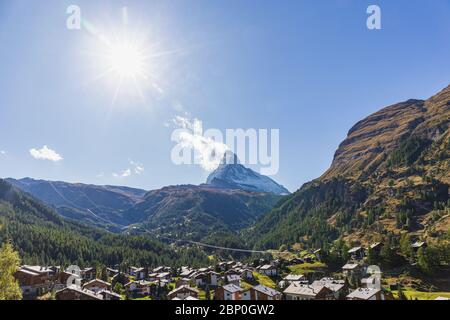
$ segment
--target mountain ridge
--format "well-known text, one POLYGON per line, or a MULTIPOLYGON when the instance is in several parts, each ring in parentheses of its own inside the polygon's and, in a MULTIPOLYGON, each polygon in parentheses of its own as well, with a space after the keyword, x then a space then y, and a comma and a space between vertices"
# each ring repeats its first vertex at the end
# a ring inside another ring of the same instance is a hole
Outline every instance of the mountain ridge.
POLYGON ((338 238, 343 238, 356 244, 366 244, 372 241, 379 241, 388 234, 398 236, 403 233, 408 233, 417 239, 436 241, 445 234, 450 227, 450 205, 449 196, 450 174, 450 85, 427 100, 419 100, 413 99, 386 107, 360 121, 350 129, 346 139, 339 145, 330 168, 320 177, 308 183, 276 205, 271 212, 260 219, 249 234, 250 243, 254 244, 256 248, 276 248, 280 245, 300 242, 307 246, 316 247, 325 247, 338 238))

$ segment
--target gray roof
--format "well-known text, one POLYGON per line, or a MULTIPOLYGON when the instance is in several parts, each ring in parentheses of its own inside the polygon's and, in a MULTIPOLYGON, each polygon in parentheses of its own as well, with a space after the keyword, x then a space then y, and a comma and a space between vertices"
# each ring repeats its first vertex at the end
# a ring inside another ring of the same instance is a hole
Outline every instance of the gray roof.
POLYGON ((187 285, 183 285, 175 289, 170 292, 169 291, 169 295, 174 294, 172 293, 176 293, 185 289, 187 290, 198 294, 199 291, 195 288, 193 288, 187 285))
POLYGON ((56 292, 57 295, 59 292, 70 291, 75 291, 81 294, 88 296, 97 300, 103 300, 103 297, 100 295, 98 295, 93 292, 89 290, 84 290, 77 287, 73 285, 71 285, 56 292))
POLYGON ((277 268, 275 266, 271 265, 264 265, 259 269, 262 270, 266 270, 274 268, 277 268))
POLYGON ((317 286, 302 284, 297 283, 293 283, 283 292, 286 294, 291 294, 309 296, 314 297, 322 290, 323 286, 317 286))
POLYGON ((241 279, 242 278, 238 275, 232 274, 233 275, 228 275, 227 278, 228 281, 240 281, 241 279))
POLYGON ((244 289, 234 284, 228 284, 224 286, 223 287, 224 290, 229 292, 232 293, 244 291, 244 289))
POLYGON ((354 253, 361 250, 363 248, 361 247, 355 247, 351 249, 347 252, 350 253, 354 253))
POLYGON ((290 274, 283 278, 285 279, 282 280, 289 281, 299 281, 303 279, 304 277, 304 275, 296 275, 290 274))
POLYGON ((360 299, 365 300, 369 299, 376 294, 381 291, 381 289, 371 288, 358 288, 347 296, 347 298, 356 299, 360 299))
POLYGON ((348 263, 341 268, 343 269, 351 270, 357 268, 359 265, 355 263, 348 263))
POLYGON ((337 292, 342 289, 345 285, 345 281, 343 280, 336 280, 332 278, 323 278, 323 279, 315 281, 312 284, 313 287, 318 287, 316 288, 322 287, 326 287, 330 289, 331 291, 336 292, 337 292))
POLYGON ((276 290, 273 289, 265 286, 263 285, 258 285, 252 288, 257 291, 265 294, 269 296, 273 296, 281 294, 281 293, 276 290))

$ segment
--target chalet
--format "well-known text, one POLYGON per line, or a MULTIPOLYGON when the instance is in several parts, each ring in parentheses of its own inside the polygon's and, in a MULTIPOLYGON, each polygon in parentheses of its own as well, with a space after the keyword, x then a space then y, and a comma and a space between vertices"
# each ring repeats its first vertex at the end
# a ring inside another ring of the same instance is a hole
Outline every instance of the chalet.
POLYGON ((103 300, 103 297, 100 295, 95 294, 95 293, 88 290, 83 290, 75 286, 70 286, 56 292, 55 295, 56 300, 103 300))
POLYGON ((171 273, 169 272, 162 272, 164 273, 160 273, 156 276, 156 280, 159 281, 167 280, 168 282, 171 278, 171 273))
POLYGON ((237 286, 240 286, 241 278, 239 275, 229 275, 227 276, 226 277, 226 283, 229 284, 233 284, 237 286))
POLYGON ((96 278, 97 274, 96 268, 86 268, 82 270, 81 271, 81 276, 84 281, 88 281, 93 280, 96 278))
POLYGON ((180 273, 180 277, 184 278, 188 278, 192 276, 196 271, 192 269, 187 269, 189 268, 183 269, 183 267, 180 273))
POLYGON ((321 280, 317 280, 312 283, 311 286, 314 287, 318 288, 322 286, 326 287, 326 288, 330 289, 333 294, 333 298, 336 299, 344 298, 347 292, 347 286, 345 280, 338 280, 331 278, 322 278, 321 280))
POLYGON ((113 276, 110 282, 114 284, 119 283, 124 286, 128 283, 130 282, 130 280, 129 276, 124 273, 119 272, 119 273, 113 276))
POLYGON ((199 273, 194 276, 193 279, 196 285, 200 287, 208 285, 211 286, 217 286, 218 284, 218 280, 220 275, 216 272, 210 271, 211 272, 203 273, 199 273))
POLYGON ((303 275, 299 275, 289 274, 283 278, 283 280, 290 284, 290 283, 295 282, 305 281, 306 279, 307 278, 303 275))
POLYGON ((263 285, 258 285, 253 287, 249 290, 250 292, 250 299, 253 300, 281 300, 282 296, 282 294, 276 290, 270 288, 263 285))
POLYGON ((348 251, 348 253, 352 259, 358 260, 362 260, 365 256, 365 249, 361 247, 354 247, 348 251))
POLYGON ((128 295, 129 294, 130 294, 138 296, 146 296, 150 295, 152 282, 145 281, 141 280, 142 281, 134 281, 129 283, 125 285, 125 289, 128 295))
POLYGON ((371 276, 372 277, 369 277, 361 279, 361 287, 364 288, 375 288, 377 284, 377 279, 375 277, 371 276))
POLYGON ((245 268, 246 269, 241 269, 239 275, 240 273, 241 278, 245 279, 250 280, 254 279, 253 272, 251 269, 245 268))
POLYGON ((172 300, 175 298, 177 298, 181 300, 185 300, 187 297, 191 297, 198 298, 198 294, 199 292, 198 290, 187 285, 183 285, 175 289, 168 293, 168 298, 172 300))
POLYGON ((148 280, 153 282, 157 280, 158 273, 150 273, 152 274, 148 274, 148 280))
POLYGON ((321 285, 309 285, 305 284, 293 283, 283 292, 286 296, 286 300, 330 300, 334 299, 334 295, 331 289, 325 286, 321 285))
POLYGON ((120 300, 121 300, 121 295, 111 291, 107 290, 103 290, 98 293, 99 296, 102 296, 103 300, 113 301, 120 300))
POLYGON ((106 272, 108 277, 113 277, 119 273, 119 270, 117 269, 110 268, 106 268, 106 272))
POLYGON ((143 280, 147 277, 148 273, 148 270, 145 268, 141 268, 131 267, 130 270, 130 275, 136 278, 134 279, 137 280, 143 280))
POLYGON ((68 286, 78 284, 78 286, 80 286, 82 281, 81 282, 81 277, 75 274, 64 271, 61 271, 57 276, 55 280, 54 279, 53 290, 57 291, 62 289, 68 286), (68 283, 69 281, 70 279, 73 283, 68 283))
POLYGON ((260 273, 266 275, 270 277, 271 276, 277 276, 278 274, 278 268, 273 265, 264 265, 259 268, 260 273))
POLYGON ((376 253, 380 253, 381 249, 383 245, 383 243, 381 242, 375 242, 370 245, 370 249, 374 252, 376 253))
POLYGON ((46 293, 51 289, 52 283, 52 279, 50 276, 51 270, 47 268, 39 266, 22 266, 15 274, 15 278, 18 280, 22 293, 25 298, 30 298, 39 296, 46 293))
POLYGON ((357 263, 348 263, 342 267, 342 269, 344 276, 349 277, 355 276, 359 277, 363 272, 363 268, 357 263))
POLYGON ((176 288, 180 287, 184 285, 189 285, 191 282, 192 281, 188 278, 181 278, 176 281, 175 286, 176 288))
POLYGON ((359 288, 347 295, 346 299, 349 300, 385 300, 384 294, 381 289, 371 288, 359 288))
POLYGON ((228 266, 226 262, 220 262, 219 264, 218 262, 217 268, 222 272, 224 272, 228 270, 228 266))
POLYGON ((322 250, 320 249, 318 249, 314 251, 313 252, 314 255, 318 261, 321 261, 322 255, 322 250))
POLYGON ((227 285, 217 288, 215 292, 215 299, 218 300, 242 300, 242 296, 244 292, 244 289, 237 285, 233 284, 227 284, 227 285))
POLYGON ((152 273, 162 273, 167 271, 166 268, 166 267, 165 267, 162 266, 158 267, 152 270, 152 273))
POLYGON ((92 280, 83 285, 83 289, 91 291, 95 293, 99 293, 101 291, 107 290, 111 290, 111 284, 107 282, 97 279, 93 279, 95 280, 92 280))
POLYGON ((417 241, 411 245, 412 249, 417 253, 417 251, 421 248, 426 248, 427 246, 427 244, 425 242, 421 241, 417 241))

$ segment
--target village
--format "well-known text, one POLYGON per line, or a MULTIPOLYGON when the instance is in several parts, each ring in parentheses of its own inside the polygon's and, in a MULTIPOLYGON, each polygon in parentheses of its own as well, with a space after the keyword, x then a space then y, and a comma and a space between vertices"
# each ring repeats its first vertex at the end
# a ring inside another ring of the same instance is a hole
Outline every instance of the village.
MULTIPOLYGON (((237 261, 224 261, 201 268, 160 266, 155 268, 141 267, 106 267, 99 278, 99 271, 95 267, 85 268, 75 273, 57 266, 23 266, 14 274, 20 285, 24 299, 33 300, 197 300, 243 301, 252 300, 386 300, 395 299, 390 290, 398 290, 398 284, 391 284, 389 288, 382 287, 382 271, 376 266, 368 266, 366 256, 367 249, 360 247, 355 247, 348 250, 349 260, 339 271, 328 275, 326 271, 312 272, 306 268, 321 267, 321 249, 310 251, 301 258, 281 259, 259 259, 250 264, 237 261)), ((375 243, 370 246, 370 250, 380 250, 381 243, 375 243)), ((414 243, 415 247, 423 245, 423 243, 414 243)), ((437 300, 448 299, 439 296, 437 300)))

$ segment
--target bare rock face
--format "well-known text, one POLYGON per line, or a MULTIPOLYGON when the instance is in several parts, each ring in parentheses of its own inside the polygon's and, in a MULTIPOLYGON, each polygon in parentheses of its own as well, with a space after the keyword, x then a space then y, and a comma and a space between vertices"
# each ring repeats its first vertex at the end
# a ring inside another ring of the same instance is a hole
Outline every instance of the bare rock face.
POLYGON ((363 174, 372 173, 386 162, 391 152, 400 146, 402 141, 412 136, 432 141, 445 140, 448 130, 450 115, 450 86, 428 100, 410 100, 387 107, 373 114, 356 124, 349 132, 347 137, 341 144, 337 150, 331 168, 320 178, 328 179, 339 175, 349 177, 358 178, 363 174))

